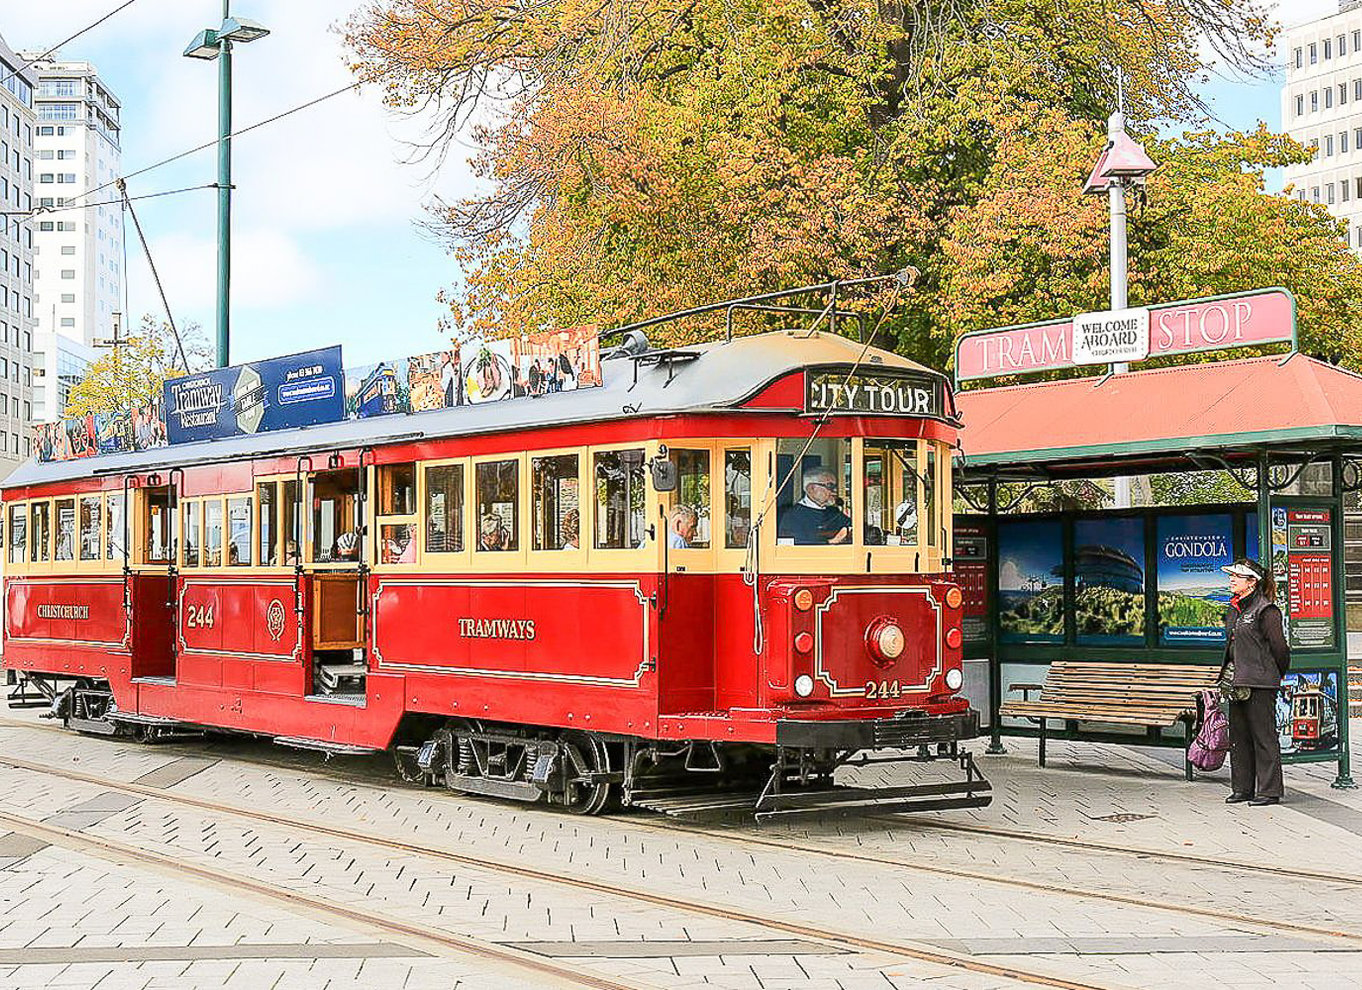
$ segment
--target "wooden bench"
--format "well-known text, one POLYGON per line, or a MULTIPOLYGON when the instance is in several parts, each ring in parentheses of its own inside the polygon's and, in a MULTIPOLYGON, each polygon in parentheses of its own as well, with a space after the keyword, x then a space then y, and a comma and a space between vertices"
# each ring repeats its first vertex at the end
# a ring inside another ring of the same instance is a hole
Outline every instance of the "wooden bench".
MULTIPOLYGON (((1184 723, 1187 731, 1184 745, 1185 772, 1187 779, 1192 780, 1192 767, 1185 751, 1190 746, 1196 714, 1196 697, 1201 690, 1215 687, 1219 673, 1218 665, 1134 664, 1130 663, 1057 661, 1051 664, 1043 684, 1019 683, 1009 684, 1008 692, 1021 691, 1024 698, 1006 700, 999 708, 999 717, 1024 717, 1039 726, 1039 765, 1045 767, 1048 720, 1063 719, 1073 733, 1081 721, 1146 727, 1153 743, 1159 730, 1184 723), (1032 691, 1039 691, 1039 698, 1031 700, 1032 691)), ((1099 741, 1118 741, 1112 736, 1099 741)))

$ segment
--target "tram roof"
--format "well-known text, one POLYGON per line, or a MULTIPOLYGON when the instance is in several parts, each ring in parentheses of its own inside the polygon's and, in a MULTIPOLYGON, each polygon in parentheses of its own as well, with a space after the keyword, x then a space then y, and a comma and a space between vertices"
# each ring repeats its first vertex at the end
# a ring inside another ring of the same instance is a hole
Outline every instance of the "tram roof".
POLYGON ((1042 474, 1053 477, 1194 468, 1201 452, 1225 459, 1241 458, 1260 450, 1301 451, 1356 445, 1362 438, 1362 375, 1296 353, 1212 363, 1186 365, 1118 374, 963 391, 954 397, 963 422, 958 463, 967 476, 1042 474))
MULTIPOLYGON (((401 442, 515 431, 561 425, 673 415, 733 411, 777 379, 809 366, 834 365, 850 366, 863 356, 864 344, 830 333, 789 329, 670 349, 652 349, 640 355, 611 357, 603 361, 603 386, 565 392, 429 411, 348 420, 300 428, 56 462, 26 461, 0 483, 3 489, 96 476, 136 473, 182 465, 401 442)), ((864 355, 871 367, 908 368, 944 377, 906 358, 872 347, 864 355)))

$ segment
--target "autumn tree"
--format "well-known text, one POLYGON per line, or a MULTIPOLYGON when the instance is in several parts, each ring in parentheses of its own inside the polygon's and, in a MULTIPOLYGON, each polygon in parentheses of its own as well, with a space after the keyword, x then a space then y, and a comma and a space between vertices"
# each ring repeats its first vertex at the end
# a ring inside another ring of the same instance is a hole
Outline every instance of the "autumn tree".
POLYGON ((68 398, 65 415, 72 417, 113 412, 137 407, 160 398, 166 381, 210 366, 207 338, 196 322, 179 328, 179 342, 169 324, 148 314, 142 317, 139 331, 90 365, 84 378, 72 388, 68 398))
MULTIPOLYGON (((940 366, 959 331, 1024 311, 1067 312, 1098 307, 1105 282, 1106 232, 1101 202, 1079 196, 1121 77, 1132 125, 1149 136, 1159 123, 1205 119, 1197 94, 1212 49, 1242 71, 1263 71, 1274 30, 1258 0, 922 0, 894 3, 864 0, 561 0, 530 4, 478 0, 376 0, 354 17, 347 32, 360 76, 383 85, 389 103, 432 111, 440 125, 431 145, 438 154, 465 127, 478 139, 479 194, 440 208, 434 224, 451 241, 463 275, 448 297, 458 327, 481 332, 513 332, 561 323, 618 323, 720 298, 806 283, 917 269, 916 290, 888 330, 903 351, 940 366)), ((1340 326, 1333 303, 1352 291, 1356 263, 1331 245, 1337 231, 1319 210, 1262 194, 1262 169, 1304 153, 1287 141, 1262 133, 1173 139, 1153 149, 1164 165, 1132 221, 1133 298, 1164 298, 1277 283, 1270 259, 1306 247, 1297 271, 1283 273, 1298 296, 1307 332, 1320 342, 1340 326)))

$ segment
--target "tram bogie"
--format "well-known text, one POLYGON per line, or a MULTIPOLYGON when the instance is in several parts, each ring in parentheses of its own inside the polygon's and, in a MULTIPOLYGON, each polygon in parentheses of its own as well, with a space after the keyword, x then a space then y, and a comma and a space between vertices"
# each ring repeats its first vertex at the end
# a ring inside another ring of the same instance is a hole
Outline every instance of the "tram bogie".
POLYGON ((769 814, 824 806, 952 807, 987 804, 989 789, 960 744, 978 733, 977 718, 962 697, 961 594, 950 574, 950 451, 957 425, 943 376, 833 335, 778 333, 687 349, 685 361, 634 353, 607 361, 605 386, 507 403, 283 431, 225 454, 211 442, 55 464, 27 464, 5 483, 5 666, 21 676, 79 678, 60 692, 61 717, 87 732, 97 725, 150 737, 180 728, 223 728, 335 753, 392 750, 407 777, 464 792, 600 812, 613 798, 627 805, 707 807, 743 802, 769 814), (866 759, 958 763, 964 780, 875 791, 833 787, 835 774, 866 759))

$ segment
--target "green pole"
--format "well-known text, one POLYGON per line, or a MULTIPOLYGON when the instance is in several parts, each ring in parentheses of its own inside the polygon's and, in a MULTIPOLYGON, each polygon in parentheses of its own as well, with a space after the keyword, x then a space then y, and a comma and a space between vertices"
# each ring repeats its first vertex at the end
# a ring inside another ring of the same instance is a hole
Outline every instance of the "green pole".
MULTIPOLYGON (((230 349, 230 316, 231 179, 232 85, 231 61, 232 43, 225 40, 220 42, 218 177, 218 242, 216 357, 216 365, 223 368, 229 364, 230 349)), ((228 20, 228 0, 223 1, 223 21, 228 20)))
POLYGON ((1338 681, 1338 733, 1339 755, 1336 777, 1331 786, 1336 789, 1354 789, 1356 785, 1351 775, 1349 726, 1350 704, 1350 688, 1348 680, 1348 665, 1344 549, 1344 510, 1343 457, 1337 453, 1331 458, 1331 538, 1330 559, 1334 612, 1334 626, 1339 658, 1337 671, 1338 681))

